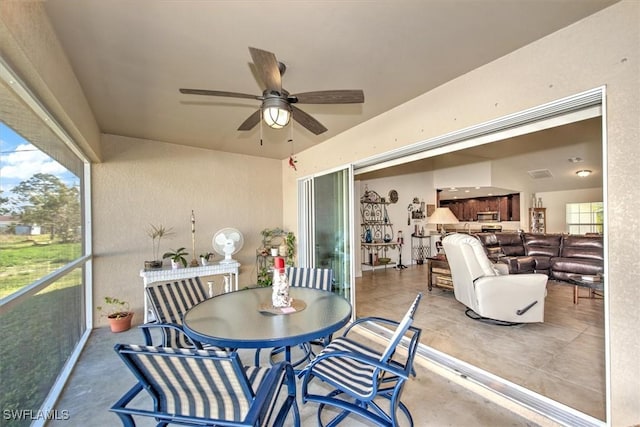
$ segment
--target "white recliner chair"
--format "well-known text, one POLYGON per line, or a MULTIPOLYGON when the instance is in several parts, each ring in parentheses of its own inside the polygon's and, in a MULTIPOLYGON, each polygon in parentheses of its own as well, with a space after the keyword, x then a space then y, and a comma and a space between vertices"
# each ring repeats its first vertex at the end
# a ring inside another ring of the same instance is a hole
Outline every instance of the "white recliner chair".
POLYGON ((502 324, 544 322, 544 302, 546 295, 546 285, 548 278, 546 274, 508 274, 508 268, 506 264, 493 264, 488 258, 481 243, 476 237, 466 234, 453 233, 443 238, 443 247, 449 264, 453 282, 455 298, 469 308, 466 313, 471 318, 502 324))

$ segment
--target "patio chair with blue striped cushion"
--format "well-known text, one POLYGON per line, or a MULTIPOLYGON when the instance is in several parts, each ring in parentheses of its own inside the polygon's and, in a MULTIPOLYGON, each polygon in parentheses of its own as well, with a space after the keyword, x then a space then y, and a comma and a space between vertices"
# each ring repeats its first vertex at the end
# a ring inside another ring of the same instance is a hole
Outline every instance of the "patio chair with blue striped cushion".
POLYGON ((141 326, 147 345, 153 345, 150 329, 155 328, 160 328, 162 332, 162 341, 161 346, 165 347, 188 348, 201 347, 199 343, 192 342, 183 331, 183 316, 193 306, 209 297, 199 277, 194 277, 178 281, 165 283, 160 282, 147 285, 145 290, 156 321, 141 326))
POLYGON ((377 317, 361 318, 348 327, 342 336, 335 339, 299 374, 304 377, 302 385, 302 401, 320 403, 317 416, 319 425, 323 425, 321 419, 323 409, 329 405, 343 410, 326 425, 335 425, 348 416, 354 414, 364 418, 379 426, 398 426, 397 412, 400 408, 412 426, 413 421, 409 410, 400 400, 404 384, 411 374, 415 375, 413 364, 421 333, 421 329, 411 326, 422 295, 418 294, 403 319, 399 322, 377 317), (386 348, 382 351, 376 350, 348 336, 353 329, 366 323, 370 323, 396 327, 395 332, 388 340, 386 348), (310 393, 307 386, 314 377, 334 388, 327 396, 310 393), (407 344, 403 351, 397 351, 400 343, 404 338, 407 344), (386 404, 380 405, 380 400, 387 400, 386 404))
POLYGON ((243 368, 237 353, 198 349, 187 349, 117 344, 114 349, 139 381, 109 409, 119 416, 124 426, 135 426, 134 416, 153 417, 161 427, 171 423, 193 426, 214 425, 237 426, 281 426, 285 424, 299 426, 300 420, 296 399, 295 375, 290 365, 284 362, 272 367, 255 367, 243 368), (153 401, 153 405, 145 406, 142 399, 135 399, 143 390, 147 390, 153 401), (293 419, 288 415, 293 408, 293 419))
POLYGON ((293 267, 287 267, 285 273, 287 276, 289 285, 295 287, 302 287, 318 289, 328 291, 332 291, 333 281, 333 269, 293 267))

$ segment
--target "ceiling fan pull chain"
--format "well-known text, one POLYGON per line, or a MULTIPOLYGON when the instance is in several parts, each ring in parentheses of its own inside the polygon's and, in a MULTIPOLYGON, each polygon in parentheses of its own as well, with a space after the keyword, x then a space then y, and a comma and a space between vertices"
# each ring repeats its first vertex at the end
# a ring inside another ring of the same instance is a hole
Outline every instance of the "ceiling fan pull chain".
POLYGON ((293 139, 293 121, 291 121, 289 125, 290 127, 290 137, 288 141, 289 142, 291 143, 291 156, 295 155, 294 154, 293 139))
POLYGON ((260 120, 260 146, 263 146, 263 131, 262 120, 260 120))
POLYGON ((294 143, 293 136, 293 122, 291 122, 290 125, 290 137, 288 141, 291 145, 291 152, 289 160, 289 166, 295 170, 296 171, 298 170, 297 169, 296 165, 297 161, 294 157, 294 148, 293 141, 294 143))

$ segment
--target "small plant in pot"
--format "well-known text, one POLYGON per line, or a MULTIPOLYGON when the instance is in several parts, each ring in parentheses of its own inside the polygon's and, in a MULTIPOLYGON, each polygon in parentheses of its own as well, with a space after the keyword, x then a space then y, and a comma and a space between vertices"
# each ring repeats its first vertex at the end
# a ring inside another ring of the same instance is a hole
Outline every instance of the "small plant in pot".
POLYGON ((213 253, 209 252, 201 254, 200 253, 199 259, 200 257, 200 262, 202 266, 206 266, 214 255, 213 253))
POLYGON ((130 311, 130 307, 128 302, 112 297, 104 296, 104 306, 98 306, 97 309, 102 315, 108 319, 110 326, 112 332, 116 333, 125 331, 130 329, 134 312, 130 311))
POLYGON ((173 234, 172 229, 170 228, 166 228, 162 225, 155 225, 151 224, 146 230, 146 234, 152 239, 153 260, 149 261, 145 261, 145 269, 154 269, 161 268, 163 263, 162 259, 159 258, 160 243, 163 237, 167 237, 173 234))
POLYGON ((188 253, 184 247, 181 247, 176 250, 172 250, 163 254, 163 259, 168 257, 171 261, 172 269, 180 268, 180 264, 183 267, 187 267, 188 263, 186 257, 188 253))

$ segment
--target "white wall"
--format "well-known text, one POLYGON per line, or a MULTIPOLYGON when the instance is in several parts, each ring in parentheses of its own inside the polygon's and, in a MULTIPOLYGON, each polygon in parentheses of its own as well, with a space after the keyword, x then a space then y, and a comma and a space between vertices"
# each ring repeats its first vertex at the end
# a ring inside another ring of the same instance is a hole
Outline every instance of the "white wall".
POLYGON ((433 173, 434 177, 434 188, 440 188, 467 187, 489 187, 496 186, 492 181, 492 165, 490 161, 485 161, 461 166, 449 167, 435 170, 433 173))
POLYGON ((548 192, 544 192, 536 193, 536 197, 542 198, 543 205, 547 210, 547 233, 561 233, 568 232, 566 225, 566 203, 596 202, 601 202, 603 199, 602 188, 594 188, 588 189, 566 191, 548 192))

